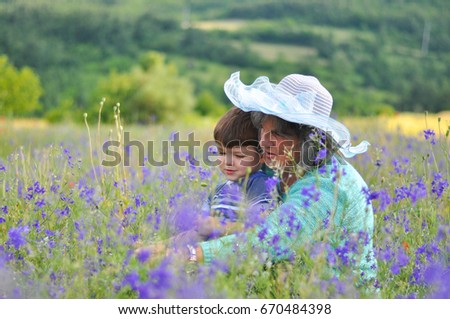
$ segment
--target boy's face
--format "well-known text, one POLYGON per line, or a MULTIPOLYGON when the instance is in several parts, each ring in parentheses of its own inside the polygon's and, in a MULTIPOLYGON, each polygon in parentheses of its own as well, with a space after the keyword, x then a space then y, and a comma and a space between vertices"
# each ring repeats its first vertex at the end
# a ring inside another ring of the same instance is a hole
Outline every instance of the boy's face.
POLYGON ((218 148, 218 159, 220 162, 219 167, 220 171, 224 174, 227 179, 231 181, 237 181, 258 170, 261 166, 261 157, 257 150, 255 146, 235 146, 230 148, 226 148, 219 145, 218 148))

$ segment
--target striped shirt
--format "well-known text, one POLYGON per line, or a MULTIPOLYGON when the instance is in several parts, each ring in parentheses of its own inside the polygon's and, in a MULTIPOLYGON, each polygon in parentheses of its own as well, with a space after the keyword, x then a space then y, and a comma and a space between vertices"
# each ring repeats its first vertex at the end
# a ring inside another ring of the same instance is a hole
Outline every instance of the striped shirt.
POLYGON ((235 221, 244 215, 246 211, 250 210, 255 211, 262 212, 266 210, 272 200, 272 196, 270 190, 266 182, 271 177, 261 170, 252 174, 245 180, 239 182, 231 181, 227 181, 217 186, 214 193, 210 195, 206 204, 206 208, 210 210, 213 216, 222 217, 226 220, 235 221))

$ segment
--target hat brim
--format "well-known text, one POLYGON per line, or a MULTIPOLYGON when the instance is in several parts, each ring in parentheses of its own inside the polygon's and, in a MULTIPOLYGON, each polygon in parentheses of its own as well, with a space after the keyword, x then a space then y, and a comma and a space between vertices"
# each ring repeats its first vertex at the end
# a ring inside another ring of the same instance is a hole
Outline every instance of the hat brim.
POLYGON ((283 119, 289 122, 307 125, 316 127, 330 134, 340 147, 340 151, 345 157, 349 158, 361 153, 366 152, 370 143, 363 141, 357 146, 351 146, 351 136, 349 131, 344 124, 327 116, 313 113, 313 108, 308 102, 312 100, 311 96, 297 97, 287 94, 283 89, 278 89, 276 85, 269 82, 268 78, 264 76, 259 77, 250 85, 246 85, 241 82, 239 76, 239 72, 234 72, 224 84, 224 90, 227 96, 234 105, 246 112, 253 111, 275 116, 283 119))

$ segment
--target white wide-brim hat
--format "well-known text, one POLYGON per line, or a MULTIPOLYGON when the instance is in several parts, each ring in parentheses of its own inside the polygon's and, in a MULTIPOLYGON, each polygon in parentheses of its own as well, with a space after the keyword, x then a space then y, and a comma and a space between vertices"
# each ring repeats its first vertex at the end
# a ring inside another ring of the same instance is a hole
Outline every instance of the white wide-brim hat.
POLYGON ((331 94, 327 91, 315 77, 296 74, 292 74, 285 77, 277 85, 270 83, 268 77, 264 76, 259 77, 250 85, 246 85, 241 82, 239 77, 240 73, 235 71, 224 84, 224 91, 232 103, 237 107, 247 112, 252 111, 260 112, 278 117, 290 122, 302 124, 316 127, 330 134, 338 144, 341 152, 345 157, 349 158, 361 153, 365 152, 370 144, 366 141, 362 141, 358 146, 351 146, 351 138, 349 130, 341 123, 331 118, 330 117, 333 101, 331 94))

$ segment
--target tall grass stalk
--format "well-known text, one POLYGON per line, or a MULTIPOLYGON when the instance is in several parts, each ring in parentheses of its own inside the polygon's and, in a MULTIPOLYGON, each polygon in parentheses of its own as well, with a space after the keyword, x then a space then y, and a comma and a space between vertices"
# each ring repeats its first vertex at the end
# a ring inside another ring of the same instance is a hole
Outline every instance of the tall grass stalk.
POLYGON ((98 179, 96 171, 96 167, 94 163, 93 151, 91 135, 89 125, 87 120, 88 114, 86 113, 84 113, 84 120, 87 130, 88 134, 89 146, 89 153, 91 165, 95 179, 97 185, 102 189, 102 186, 98 179))
POLYGON ((101 133, 101 126, 102 110, 106 99, 104 98, 101 99, 98 115, 97 136, 97 148, 99 164, 99 170, 101 182, 104 190, 105 188, 105 181, 102 163, 102 154, 101 133))

